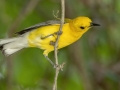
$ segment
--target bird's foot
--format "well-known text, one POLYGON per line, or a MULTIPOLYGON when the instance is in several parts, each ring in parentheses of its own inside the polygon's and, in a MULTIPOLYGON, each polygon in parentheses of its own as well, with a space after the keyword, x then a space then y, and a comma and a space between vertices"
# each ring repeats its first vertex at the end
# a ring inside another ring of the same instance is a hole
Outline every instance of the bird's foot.
POLYGON ((54 41, 50 41, 50 45, 55 46, 55 42, 54 41))
POLYGON ((64 32, 61 31, 57 31, 59 32, 55 32, 55 34, 60 35, 64 32))
POLYGON ((56 68, 62 71, 63 71, 63 68, 65 64, 65 62, 63 62, 63 63, 59 65, 57 64, 54 65, 54 68, 56 68))

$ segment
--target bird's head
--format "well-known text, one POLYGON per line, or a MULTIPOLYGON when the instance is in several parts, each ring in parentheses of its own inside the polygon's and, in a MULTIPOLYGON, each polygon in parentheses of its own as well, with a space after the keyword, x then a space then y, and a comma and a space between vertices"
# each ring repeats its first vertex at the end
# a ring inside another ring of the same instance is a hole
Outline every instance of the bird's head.
POLYGON ((83 32, 83 33, 90 29, 91 27, 96 26, 100 26, 100 25, 92 22, 90 18, 82 16, 80 17, 78 17, 72 20, 72 24, 75 30, 79 32, 83 32))

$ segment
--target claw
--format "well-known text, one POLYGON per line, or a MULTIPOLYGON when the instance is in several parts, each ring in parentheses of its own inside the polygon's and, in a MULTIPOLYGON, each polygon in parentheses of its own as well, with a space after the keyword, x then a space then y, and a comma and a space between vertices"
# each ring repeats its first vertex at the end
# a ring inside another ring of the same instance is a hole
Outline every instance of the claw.
POLYGON ((55 68, 59 67, 59 65, 55 64, 54 67, 55 68))
POLYGON ((63 63, 59 65, 55 64, 54 65, 55 70, 57 68, 62 71, 63 71, 63 68, 65 64, 65 62, 63 62, 63 63))
POLYGON ((54 47, 55 43, 54 41, 50 41, 50 45, 53 45, 54 47))
POLYGON ((59 31, 54 34, 60 35, 64 32, 61 31, 59 31))

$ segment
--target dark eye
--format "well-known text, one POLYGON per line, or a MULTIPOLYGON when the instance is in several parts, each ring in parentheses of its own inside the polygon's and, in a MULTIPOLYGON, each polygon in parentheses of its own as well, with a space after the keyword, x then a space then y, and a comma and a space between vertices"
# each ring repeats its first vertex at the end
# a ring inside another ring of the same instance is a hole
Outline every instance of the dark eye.
POLYGON ((86 28, 82 26, 79 28, 84 29, 86 28))

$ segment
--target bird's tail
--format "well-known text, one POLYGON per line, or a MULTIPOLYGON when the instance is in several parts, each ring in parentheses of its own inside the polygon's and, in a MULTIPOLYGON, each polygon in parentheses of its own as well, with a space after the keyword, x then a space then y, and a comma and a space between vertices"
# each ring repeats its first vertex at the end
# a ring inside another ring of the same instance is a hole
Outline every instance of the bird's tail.
POLYGON ((28 43, 27 45, 27 39, 24 37, 14 37, 16 38, 4 39, 0 39, 0 49, 5 56, 8 56, 26 47, 27 47, 28 43))

